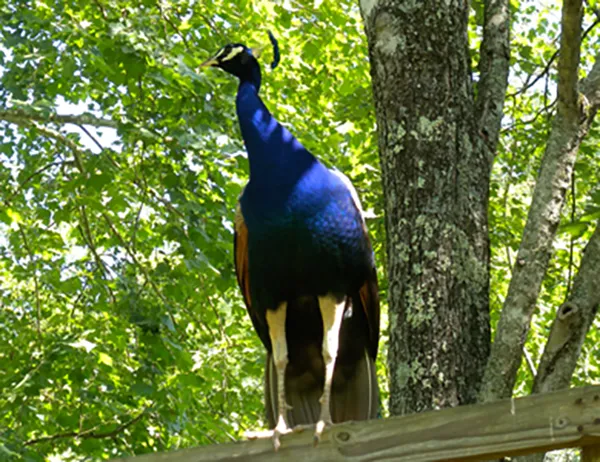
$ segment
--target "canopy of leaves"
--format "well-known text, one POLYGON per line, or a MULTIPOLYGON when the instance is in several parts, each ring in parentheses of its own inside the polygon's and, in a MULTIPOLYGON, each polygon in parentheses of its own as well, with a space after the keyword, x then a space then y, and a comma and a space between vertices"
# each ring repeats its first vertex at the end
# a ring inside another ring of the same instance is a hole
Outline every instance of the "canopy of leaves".
MULTIPOLYGON (((236 81, 218 69, 197 73, 197 65, 227 42, 243 42, 252 47, 268 43, 267 28, 279 38, 283 60, 276 72, 264 71, 263 97, 273 111, 317 156, 348 174, 357 185, 366 209, 376 208, 380 196, 368 66, 358 7, 348 2, 317 5, 217 1, 197 2, 63 1, 11 2, 0 7, 0 113, 0 184, 0 431, 0 452, 39 461, 49 456, 103 458, 239 439, 245 430, 263 427, 262 395, 263 349, 249 322, 235 283, 232 253, 232 220, 236 201, 249 173, 234 110, 236 81), (88 123, 62 124, 63 115, 88 114, 88 123)), ((375 242, 383 242, 380 218, 370 224, 375 242)))
MULTIPOLYGON (((383 300, 385 296, 382 202, 366 44, 356 2, 242 0, 222 1, 36 0, 0 4, 0 362, 0 456, 25 460, 105 458, 240 439, 245 431, 263 426, 262 397, 263 349, 249 322, 235 283, 232 253, 232 220, 236 201, 249 173, 234 112, 235 80, 216 69, 197 73, 198 64, 227 42, 243 42, 252 47, 268 43, 267 28, 279 39, 283 61, 274 72, 264 65, 262 95, 269 108, 324 162, 347 173, 360 193, 377 255, 383 300)), ((557 7, 524 2, 514 5, 513 67, 503 136, 494 172, 490 206, 491 237, 493 246, 492 307, 496 314, 505 294, 553 109, 558 22, 557 7)), ((600 211, 597 127, 585 143, 575 172, 575 193, 544 289, 528 349, 535 362, 554 311, 562 300, 589 230, 587 225, 600 211)), ((597 371, 600 359, 592 347, 596 334, 591 337, 575 381, 585 381, 597 371)), ((480 38, 481 10, 475 2, 471 27, 474 65, 480 38)), ((587 35, 584 69, 600 40, 596 29, 587 35)), ((531 372, 523 368, 518 390, 526 392, 531 382, 531 372)), ((384 361, 379 363, 384 405, 386 400, 384 361)))
MULTIPOLYGON (((560 34, 560 5, 550 1, 527 1, 512 5, 511 71, 504 110, 505 116, 492 177, 489 215, 492 256, 491 297, 492 328, 497 322, 511 276, 511 269, 514 265, 538 172, 556 110, 557 63, 560 34)), ((530 336, 524 352, 525 360, 521 368, 515 391, 516 395, 529 393, 535 374, 535 367, 542 353, 556 310, 566 298, 577 270, 582 251, 600 217, 600 191, 598 187, 600 176, 600 128, 596 122, 581 146, 572 181, 554 254, 547 272, 531 327, 530 336)), ((590 7, 584 16, 580 71, 582 77, 588 74, 600 49, 600 18, 590 7)), ((591 329, 574 380, 574 384, 590 383, 598 380, 600 355, 595 347, 599 339, 596 329, 591 329)))

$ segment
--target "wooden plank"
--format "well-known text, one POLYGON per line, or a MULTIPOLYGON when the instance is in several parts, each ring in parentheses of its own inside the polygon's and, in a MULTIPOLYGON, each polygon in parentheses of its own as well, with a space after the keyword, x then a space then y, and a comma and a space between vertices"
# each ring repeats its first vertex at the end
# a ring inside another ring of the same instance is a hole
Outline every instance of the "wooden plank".
POLYGON ((312 431, 283 436, 281 449, 275 454, 270 438, 228 444, 214 445, 179 451, 146 455, 127 460, 131 462, 169 462, 278 461, 386 461, 415 462, 488 460, 504 456, 512 456, 569 447, 600 445, 600 386, 591 386, 480 405, 466 406, 382 420, 343 423, 326 430, 318 447, 312 448, 312 431))
POLYGON ((583 448, 582 453, 582 462, 600 462, 600 445, 591 445, 583 448))

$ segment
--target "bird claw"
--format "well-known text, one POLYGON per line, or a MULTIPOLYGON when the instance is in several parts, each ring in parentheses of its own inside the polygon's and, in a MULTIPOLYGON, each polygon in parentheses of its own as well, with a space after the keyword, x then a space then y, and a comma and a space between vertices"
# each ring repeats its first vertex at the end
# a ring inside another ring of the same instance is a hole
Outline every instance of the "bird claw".
POLYGON ((273 430, 258 430, 256 431, 248 431, 244 432, 244 437, 250 440, 254 440, 256 439, 263 438, 272 437, 273 433, 273 430))
POLYGON ((316 427, 313 439, 313 446, 317 446, 320 441, 322 433, 327 426, 331 426, 333 424, 331 420, 327 420, 320 419, 316 425, 316 427))
POLYGON ((271 430, 245 431, 244 435, 246 439, 252 440, 269 437, 272 438, 274 449, 276 452, 281 446, 280 436, 295 432, 296 434, 303 433, 305 430, 315 428, 315 431, 312 445, 317 446, 320 441, 321 436, 325 428, 333 424, 331 420, 320 420, 315 427, 311 424, 303 424, 297 425, 291 428, 284 424, 282 425, 278 425, 275 429, 271 430))
POLYGON ((271 430, 245 431, 244 435, 246 439, 252 440, 270 437, 273 442, 274 450, 277 451, 281 447, 280 437, 287 434, 292 433, 299 433, 313 426, 307 425, 299 425, 293 428, 290 428, 285 425, 278 425, 275 429, 271 430))
POLYGON ((281 445, 280 440, 280 436, 293 432, 294 430, 288 427, 281 419, 278 424, 275 428, 272 433, 273 446, 275 451, 278 451, 281 445))
POLYGON ((295 433, 303 433, 305 430, 314 428, 312 424, 300 424, 295 426, 294 426, 292 430, 295 433))

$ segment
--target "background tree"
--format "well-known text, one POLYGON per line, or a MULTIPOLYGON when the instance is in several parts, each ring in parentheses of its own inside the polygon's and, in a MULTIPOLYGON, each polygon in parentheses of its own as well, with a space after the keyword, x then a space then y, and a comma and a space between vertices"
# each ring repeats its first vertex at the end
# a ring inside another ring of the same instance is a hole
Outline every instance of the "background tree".
MULTIPOLYGON (((265 75, 262 94, 279 119, 288 124, 311 151, 350 176, 362 197, 380 266, 382 299, 390 298, 390 412, 401 413, 562 387, 568 384, 598 381, 598 331, 589 331, 598 303, 599 232, 592 229, 600 214, 598 128, 591 123, 600 100, 598 7, 567 0, 562 16, 555 2, 402 2, 387 0, 355 2, 213 0, 206 2, 41 0, 0 3, 0 435, 0 455, 30 460, 103 458, 239 439, 245 430, 262 425, 262 349, 250 326, 233 280, 231 239, 234 204, 248 173, 233 108, 235 81, 220 73, 196 74, 196 65, 226 42, 263 43, 267 26, 279 37, 283 55, 281 67, 265 75), (490 325, 502 342, 490 351, 490 325), (388 255, 389 291, 382 266, 388 255), (522 350, 528 362, 519 368, 522 350)), ((385 412, 388 398, 385 365, 388 341, 384 336, 380 364, 385 412)))
MULTIPOLYGON (((548 138, 545 144, 525 226, 490 353, 489 347, 488 286, 490 271, 488 231, 488 192, 498 143, 509 75, 511 6, 507 0, 483 0, 482 5, 482 35, 478 58, 478 78, 473 89, 468 31, 469 12, 467 2, 400 2, 393 0, 361 0, 361 8, 368 39, 379 140, 385 205, 388 255, 390 319, 390 412, 400 414, 448 405, 506 398, 513 394, 530 324, 548 267, 569 184, 573 184, 571 225, 584 230, 588 225, 575 222, 576 203, 574 166, 581 142, 588 133, 599 105, 600 53, 586 81, 579 83, 583 6, 580 0, 563 1, 558 64, 556 112, 547 116, 548 138)), ((593 235, 575 282, 575 289, 566 303, 557 311, 557 321, 539 372, 535 377, 533 392, 568 386, 583 340, 600 302, 600 281, 589 265, 597 264, 596 234, 593 235)), ((573 243, 571 239, 569 276, 561 281, 569 292, 572 277, 573 243)), ((523 91, 534 86, 541 77, 527 75, 523 91)), ((516 47, 519 58, 531 56, 529 47, 516 47)), ((524 69, 515 66, 513 78, 521 76, 524 69)), ((546 79, 544 99, 547 108, 549 85, 546 79)), ((504 141, 510 142, 514 135, 507 131, 504 141)), ((550 63, 541 74, 549 74, 550 63)), ((518 23, 519 11, 513 8, 518 23)))

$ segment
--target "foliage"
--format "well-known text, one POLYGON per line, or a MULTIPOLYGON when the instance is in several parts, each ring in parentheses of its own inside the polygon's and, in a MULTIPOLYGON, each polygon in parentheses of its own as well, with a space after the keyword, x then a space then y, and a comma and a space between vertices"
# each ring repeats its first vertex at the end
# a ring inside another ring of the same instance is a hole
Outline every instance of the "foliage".
MULTIPOLYGON (((25 460, 105 458, 239 439, 245 431, 263 426, 262 405, 263 348, 252 329, 237 290, 232 262, 232 219, 236 200, 249 172, 234 112, 235 81, 220 71, 195 72, 199 63, 226 42, 239 41, 254 47, 265 43, 267 27, 280 39, 283 63, 272 73, 264 66, 263 99, 313 153, 351 176, 370 218, 368 222, 378 259, 383 301, 385 293, 382 202, 366 46, 356 2, 237 0, 131 2, 127 0, 40 0, 0 3, 0 304, 0 457, 25 460), (84 115, 68 123, 60 115, 84 115)), ((490 202, 491 239, 493 248, 492 307, 496 316, 505 294, 549 124, 556 77, 550 61, 557 47, 557 7, 550 3, 538 14, 538 1, 514 5, 513 68, 503 137, 494 171, 490 202), (521 88, 536 75, 543 77, 524 92, 521 88)), ((565 226, 546 280, 528 348, 534 360, 539 357, 552 315, 565 296, 565 282, 574 271, 599 205, 597 148, 600 137, 597 127, 587 139, 576 168, 575 212, 565 211, 565 226)), ((597 372, 600 359, 592 346, 600 340, 596 332, 591 333, 575 383, 589 381, 597 372)), ((474 63, 482 18, 476 1, 471 27, 474 63)), ((598 31, 593 29, 585 41, 584 65, 598 49, 598 31)), ((523 368, 517 390, 527 392, 532 375, 523 368)), ((384 405, 387 400, 384 361, 380 361, 384 405)), ((380 359, 385 358, 386 338, 382 338, 380 359)))
MULTIPOLYGON (((283 63, 275 73, 266 72, 262 95, 280 119, 293 126, 300 139, 330 165, 335 165, 353 178, 368 209, 376 209, 379 195, 376 152, 373 131, 367 63, 358 8, 352 5, 274 5, 270 2, 211 2, 201 5, 191 2, 14 2, 1 7, 2 28, 0 108, 21 112, 17 124, 1 123, 1 185, 0 294, 3 308, 0 317, 0 446, 3 454, 13 453, 32 461, 52 456, 104 458, 237 439, 247 430, 263 426, 262 401, 263 348, 252 329, 240 299, 232 269, 232 219, 236 200, 247 178, 248 168, 234 114, 235 81, 218 71, 196 72, 197 64, 228 41, 243 41, 254 47, 265 41, 269 26, 282 44, 283 63), (113 123, 69 124, 43 123, 58 114, 80 114, 85 112, 113 123)), ((380 217, 371 226, 375 242, 383 242, 380 217)))
MULTIPOLYGON (((560 5, 553 2, 530 2, 520 3, 513 11, 513 34, 511 46, 511 72, 505 105, 504 125, 492 176, 490 196, 490 233, 492 253, 491 305, 493 327, 498 320, 519 246, 540 164, 556 107, 557 55, 560 33, 560 5)), ((540 358, 556 311, 566 298, 577 270, 582 251, 589 238, 599 217, 600 204, 597 186, 600 173, 598 158, 600 131, 596 122, 582 144, 573 176, 574 184, 569 193, 554 254, 544 281, 526 348, 524 361, 520 370, 515 393, 522 396, 530 391, 535 372, 535 366, 540 358)), ((594 58, 600 52, 598 19, 589 9, 584 16, 584 39, 582 45, 582 75, 586 75, 592 67, 594 58)), ((591 329, 581 359, 585 364, 573 379, 575 384, 591 383, 598 370, 599 357, 593 346, 600 340, 595 329, 591 329)))

